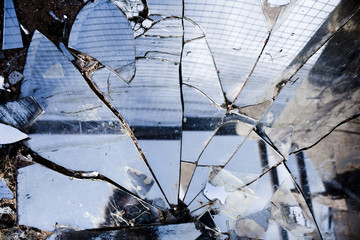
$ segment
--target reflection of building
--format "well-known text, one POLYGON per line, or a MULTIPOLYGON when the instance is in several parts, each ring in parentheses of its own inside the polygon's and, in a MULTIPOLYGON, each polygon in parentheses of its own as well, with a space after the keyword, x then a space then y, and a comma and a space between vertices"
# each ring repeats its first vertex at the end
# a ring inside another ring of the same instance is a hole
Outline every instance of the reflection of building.
MULTIPOLYGON (((299 88, 296 94, 275 122, 274 126, 293 124, 295 128, 293 143, 297 145, 299 149, 310 146, 319 140, 339 123, 344 122, 349 118, 358 116, 360 103, 360 44, 359 40, 360 30, 360 14, 356 12, 356 16, 349 21, 342 30, 329 41, 306 79, 299 88)), ((360 203, 359 181, 360 171, 360 129, 359 120, 356 118, 351 121, 335 129, 330 135, 323 139, 315 146, 306 151, 322 179, 325 186, 325 192, 315 197, 313 201, 320 201, 329 207, 334 225, 334 231, 337 238, 342 239, 357 238, 360 233, 357 225, 360 221, 359 207, 360 203)), ((335 21, 348 11, 349 6, 360 5, 352 1, 343 1, 333 20, 335 21)), ((331 20, 327 27, 331 28, 331 20)))

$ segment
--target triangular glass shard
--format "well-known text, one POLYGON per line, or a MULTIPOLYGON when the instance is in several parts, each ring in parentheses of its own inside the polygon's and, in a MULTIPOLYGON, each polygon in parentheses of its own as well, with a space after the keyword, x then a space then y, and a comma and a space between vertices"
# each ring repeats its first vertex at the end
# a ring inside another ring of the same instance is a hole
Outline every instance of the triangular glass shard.
POLYGON ((198 218, 198 221, 205 225, 207 227, 215 231, 219 231, 218 227, 216 225, 216 223, 215 223, 213 218, 209 211, 206 211, 203 215, 198 218))
POLYGON ((196 165, 193 163, 185 162, 181 162, 181 173, 180 180, 179 199, 182 200, 183 200, 185 193, 189 185, 190 181, 195 169, 196 165))
POLYGON ((186 43, 184 46, 182 58, 182 83, 191 86, 201 91, 209 97, 213 101, 219 105, 223 105, 225 101, 221 86, 219 74, 216 68, 216 64, 205 39, 204 38, 196 40, 186 43))
MULTIPOLYGON (((268 28, 260 6, 257 1, 246 2, 247 7, 244 7, 244 2, 230 2, 222 0, 213 3, 201 4, 195 1, 186 1, 184 5, 184 15, 199 25, 206 34, 206 38, 213 57, 216 63, 216 70, 220 77, 224 92, 229 101, 233 100, 244 80, 251 70, 258 54, 268 33, 268 28), (247 25, 254 26, 248 29, 247 25)), ((208 56, 209 52, 203 52, 203 55, 208 56)))
POLYGON ((54 44, 38 31, 35 31, 28 50, 26 62, 24 69, 24 80, 21 87, 21 96, 33 96, 47 114, 42 116, 41 120, 77 120, 81 119, 96 120, 101 118, 116 119, 111 113, 96 96, 92 91, 81 75, 74 66, 58 49, 54 44))
POLYGON ((266 128, 265 126, 264 130, 266 134, 270 139, 270 140, 274 145, 276 148, 282 155, 285 159, 288 159, 291 148, 292 141, 292 137, 294 130, 294 126, 290 126, 286 128, 266 128))
POLYGON ((133 78, 135 74, 135 42, 133 32, 128 20, 120 10, 110 1, 101 1, 97 0, 94 2, 88 2, 78 14, 72 26, 69 38, 69 47, 73 48, 90 56, 96 59, 106 66, 111 69, 126 82, 129 83, 133 78))
POLYGON ((238 121, 228 122, 224 124, 219 127, 211 138, 207 140, 207 144, 200 154, 198 160, 199 165, 225 165, 233 156, 233 155, 245 140, 248 135, 251 131, 253 127, 252 125, 238 121))
POLYGON ((239 173, 245 174, 250 177, 246 180, 249 182, 255 178, 269 168, 279 163, 283 159, 278 153, 274 151, 270 145, 266 144, 261 144, 262 138, 256 133, 253 130, 250 135, 235 154, 232 159, 224 168, 226 170, 233 173, 235 176, 240 177, 239 173))
POLYGON ((178 203, 179 180, 180 162, 180 139, 158 139, 156 140, 139 140, 139 143, 150 165, 154 172, 154 174, 159 182, 169 202, 174 205, 178 203))
POLYGON ((297 237, 301 237, 305 234, 313 232, 315 228, 311 221, 303 210, 302 207, 291 191, 286 185, 286 183, 283 183, 274 194, 270 201, 269 206, 271 209, 271 219, 279 223, 283 227, 291 233, 297 237))
POLYGON ((105 227, 126 226, 148 223, 160 223, 160 211, 141 200, 134 197, 120 190, 105 182, 99 181, 70 179, 69 177, 36 164, 23 168, 19 169, 18 182, 18 208, 19 224, 26 225, 49 231, 53 231, 58 226, 65 226, 77 229, 83 229, 105 227))
POLYGON ((225 114, 225 109, 223 109, 211 102, 205 95, 193 88, 185 85, 184 84, 182 90, 184 105, 184 114, 182 138, 182 160, 194 162, 198 159, 199 155, 204 148, 207 142, 211 137, 217 127, 221 124, 222 118, 225 114))
POLYGON ((44 79, 52 79, 63 78, 65 77, 63 68, 62 67, 60 63, 56 63, 54 64, 49 66, 49 68, 42 74, 44 79))
POLYGON ((202 190, 205 186, 211 171, 211 167, 196 167, 191 178, 191 181, 187 189, 186 189, 183 201, 186 205, 189 205, 193 200, 202 190))
POLYGON ((0 144, 10 144, 21 141, 28 138, 29 136, 15 128, 5 124, 0 123, 0 144))
POLYGON ((249 106, 245 106, 238 109, 238 111, 239 113, 254 119, 256 120, 260 120, 263 116, 264 114, 269 108, 273 102, 273 100, 267 100, 267 101, 254 105, 249 106))
POLYGON ((27 97, 23 98, 20 98, 16 100, 5 102, 7 103, 0 103, 0 121, 7 124, 11 125, 20 129, 25 129, 33 124, 44 112, 40 105, 36 101, 33 97, 27 97))
POLYGON ((14 5, 13 0, 4 0, 4 10, 3 33, 3 37, 2 50, 12 49, 17 48, 22 48, 23 46, 22 37, 14 5))
POLYGON ((205 33, 198 24, 190 19, 186 18, 184 18, 184 41, 187 42, 191 41, 196 39, 205 38, 205 33))
POLYGON ((292 0, 262 0, 262 9, 269 26, 270 29, 273 29, 275 25, 278 25, 283 21, 286 16, 283 16, 288 12, 290 7, 294 7, 293 6, 296 1, 296 0, 290 1, 292 0))
POLYGON ((158 185, 154 184, 151 188, 145 191, 139 191, 139 187, 145 187, 135 184, 128 176, 127 170, 131 168, 150 178, 154 178, 139 153, 127 132, 115 116, 94 93, 81 75, 70 61, 47 39, 40 32, 35 32, 29 48, 24 72, 25 80, 22 86, 22 95, 33 95, 45 110, 44 114, 29 130, 31 138, 28 142, 30 148, 45 158, 69 169, 87 171, 96 171, 114 181, 133 193, 161 207, 168 207, 158 185), (59 76, 49 78, 45 78, 43 73, 56 63, 63 69, 64 77, 59 76))
POLYGON ((0 177, 0 199, 12 199, 14 198, 14 194, 13 193, 2 179, 0 177))

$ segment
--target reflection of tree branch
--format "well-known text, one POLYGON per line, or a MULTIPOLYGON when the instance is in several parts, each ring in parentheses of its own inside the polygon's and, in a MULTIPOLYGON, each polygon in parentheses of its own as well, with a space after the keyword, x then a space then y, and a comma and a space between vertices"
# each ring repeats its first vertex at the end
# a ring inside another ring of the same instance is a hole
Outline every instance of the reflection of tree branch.
POLYGON ((337 128, 342 125, 354 119, 359 117, 360 116, 360 112, 358 112, 346 119, 337 124, 327 133, 323 136, 317 141, 311 145, 307 147, 302 148, 292 152, 289 154, 295 154, 300 152, 303 151, 307 150, 315 146, 316 145, 329 135, 337 128))

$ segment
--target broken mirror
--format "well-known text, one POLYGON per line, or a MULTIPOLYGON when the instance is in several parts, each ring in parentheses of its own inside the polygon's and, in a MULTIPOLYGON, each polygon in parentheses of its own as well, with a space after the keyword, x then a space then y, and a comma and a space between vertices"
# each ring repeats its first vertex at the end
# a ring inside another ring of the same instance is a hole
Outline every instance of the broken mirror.
POLYGON ((30 3, 4 0, 1 61, 0 118, 0 237, 31 238, 35 234, 42 239, 354 239, 360 234, 357 225, 360 221, 359 170, 359 42, 360 3, 354 0, 325 0, 315 1, 285 0, 198 1, 128 0, 62 1, 52 0, 51 4, 40 7, 41 1, 30 3))

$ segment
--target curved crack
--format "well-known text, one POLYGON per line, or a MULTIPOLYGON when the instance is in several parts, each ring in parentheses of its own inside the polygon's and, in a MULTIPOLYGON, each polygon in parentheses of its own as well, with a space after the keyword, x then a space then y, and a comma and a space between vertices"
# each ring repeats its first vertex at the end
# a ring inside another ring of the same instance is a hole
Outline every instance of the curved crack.
POLYGON ((331 134, 335 129, 348 122, 359 117, 360 117, 360 112, 354 114, 348 118, 342 121, 337 124, 327 133, 314 143, 311 145, 307 147, 302 148, 295 151, 290 152, 290 154, 295 154, 300 152, 303 151, 307 150, 315 146, 319 143, 325 138, 331 134))
MULTIPOLYGON (((42 157, 35 152, 28 148, 27 149, 22 151, 23 156, 24 155, 28 155, 28 154, 32 157, 32 161, 45 167, 61 174, 69 177, 78 179, 97 180, 106 182, 114 186, 124 192, 139 200, 141 203, 141 201, 145 201, 146 203, 146 200, 141 199, 141 198, 125 188, 118 184, 114 181, 107 177, 95 171, 81 171, 69 169, 55 163, 49 160, 42 157)), ((161 211, 163 211, 156 206, 149 203, 150 204, 156 208, 161 211)))

